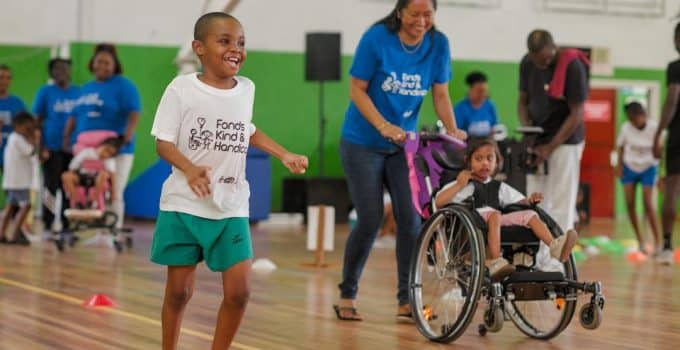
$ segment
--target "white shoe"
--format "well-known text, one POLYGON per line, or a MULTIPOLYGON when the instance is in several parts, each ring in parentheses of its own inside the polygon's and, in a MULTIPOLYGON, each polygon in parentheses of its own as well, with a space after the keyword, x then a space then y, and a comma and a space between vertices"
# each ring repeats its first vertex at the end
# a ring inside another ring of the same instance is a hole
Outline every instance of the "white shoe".
POLYGON ((673 251, 669 249, 665 249, 659 253, 656 257, 656 261, 661 264, 664 265, 671 265, 673 262, 673 251))
POLYGON ((554 239, 553 240, 550 245, 550 255, 554 258, 564 263, 569 257, 578 237, 578 235, 574 229, 569 229, 565 234, 554 239))
POLYGON ((495 259, 487 260, 485 264, 489 271, 492 280, 497 281, 501 280, 505 277, 511 274, 516 270, 514 266, 509 263, 506 259, 500 257, 495 259))

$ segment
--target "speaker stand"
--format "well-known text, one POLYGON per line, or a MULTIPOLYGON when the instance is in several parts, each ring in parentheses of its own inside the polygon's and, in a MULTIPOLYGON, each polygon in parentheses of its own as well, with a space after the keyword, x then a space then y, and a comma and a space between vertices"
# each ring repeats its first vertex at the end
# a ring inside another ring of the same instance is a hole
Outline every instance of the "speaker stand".
POLYGON ((318 176, 323 176, 324 170, 324 145, 325 129, 326 119, 324 113, 324 82, 322 79, 319 83, 319 142, 318 146, 319 158, 319 167, 318 176))

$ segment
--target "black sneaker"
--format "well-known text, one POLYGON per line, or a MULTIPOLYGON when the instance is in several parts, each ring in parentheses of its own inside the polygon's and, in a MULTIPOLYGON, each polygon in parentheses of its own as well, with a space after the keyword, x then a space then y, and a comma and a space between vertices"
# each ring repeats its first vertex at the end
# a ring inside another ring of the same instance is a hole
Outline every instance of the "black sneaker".
POLYGON ((9 244, 14 244, 19 245, 28 246, 30 245, 30 241, 29 241, 24 233, 20 231, 18 231, 13 241, 8 241, 9 244))
POLYGON ((6 244, 8 243, 7 239, 3 236, 4 237, 0 237, 0 244, 6 244))

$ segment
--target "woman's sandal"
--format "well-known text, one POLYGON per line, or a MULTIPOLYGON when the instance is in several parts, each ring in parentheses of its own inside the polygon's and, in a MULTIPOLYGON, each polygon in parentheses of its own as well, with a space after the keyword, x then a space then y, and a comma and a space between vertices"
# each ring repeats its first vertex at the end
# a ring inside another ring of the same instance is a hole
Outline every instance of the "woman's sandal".
POLYGON ((336 305, 333 305, 336 315, 339 320, 348 321, 363 321, 363 319, 355 307, 344 307, 336 305))

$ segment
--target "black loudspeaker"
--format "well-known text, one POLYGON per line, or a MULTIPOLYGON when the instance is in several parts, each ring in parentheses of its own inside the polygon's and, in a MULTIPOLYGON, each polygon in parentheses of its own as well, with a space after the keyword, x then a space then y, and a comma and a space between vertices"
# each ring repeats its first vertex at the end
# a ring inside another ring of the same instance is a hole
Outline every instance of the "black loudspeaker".
POLYGON ((339 81, 341 68, 340 65, 340 43, 341 37, 340 33, 306 33, 306 46, 305 79, 308 81, 339 81))

